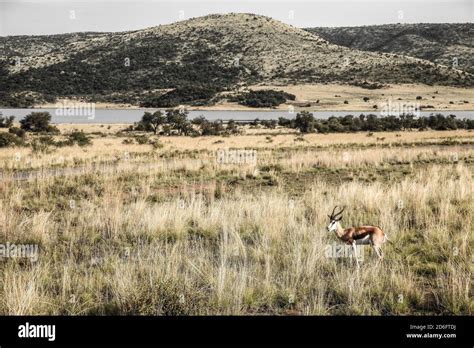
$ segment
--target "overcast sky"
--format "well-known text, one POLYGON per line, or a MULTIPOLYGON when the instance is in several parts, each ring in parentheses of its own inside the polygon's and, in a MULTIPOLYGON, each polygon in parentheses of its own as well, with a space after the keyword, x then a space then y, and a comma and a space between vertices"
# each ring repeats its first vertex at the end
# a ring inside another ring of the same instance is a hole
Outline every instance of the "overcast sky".
POLYGON ((460 23, 473 22, 473 0, 324 0, 279 0, 275 1, 265 0, 218 0, 210 1, 188 0, 78 0, 0 0, 0 36, 13 35, 52 34, 85 31, 117 31, 134 30, 173 22, 183 19, 214 13, 247 12, 266 15, 298 27, 333 26, 351 26, 396 23, 460 23))

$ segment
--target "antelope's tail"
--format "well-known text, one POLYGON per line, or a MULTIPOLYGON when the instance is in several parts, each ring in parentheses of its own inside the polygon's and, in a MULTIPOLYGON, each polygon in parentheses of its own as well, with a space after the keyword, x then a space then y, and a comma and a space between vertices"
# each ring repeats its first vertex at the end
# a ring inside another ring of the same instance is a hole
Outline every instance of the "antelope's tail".
POLYGON ((402 250, 398 248, 394 242, 390 240, 385 232, 384 233, 384 242, 389 242, 397 251, 402 252, 402 250))

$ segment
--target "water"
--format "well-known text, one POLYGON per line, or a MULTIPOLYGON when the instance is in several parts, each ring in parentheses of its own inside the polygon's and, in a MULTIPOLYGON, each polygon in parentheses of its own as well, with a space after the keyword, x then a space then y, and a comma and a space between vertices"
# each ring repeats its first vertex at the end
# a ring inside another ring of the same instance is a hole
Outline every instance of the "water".
MULTIPOLYGON (((86 116, 62 116, 56 114, 56 109, 0 109, 3 116, 8 116, 12 115, 16 116, 15 121, 18 121, 31 112, 49 112, 52 116, 52 123, 61 124, 132 124, 140 120, 145 111, 153 112, 158 109, 123 109, 119 110, 103 109, 96 109, 94 117, 86 116)), ((217 120, 222 120, 224 121, 232 119, 236 121, 253 120, 257 118, 261 120, 276 120, 280 117, 284 117, 290 119, 295 117, 297 113, 290 113, 287 111, 189 111, 188 119, 192 119, 196 117, 203 116, 210 121, 217 120)), ((319 119, 325 119, 331 116, 344 116, 350 114, 357 116, 361 114, 375 114, 380 116, 379 112, 369 111, 317 111, 312 114, 319 119)), ((452 114, 456 115, 458 119, 474 119, 474 111, 420 111, 421 116, 428 116, 433 113, 439 113, 446 116, 452 114)))

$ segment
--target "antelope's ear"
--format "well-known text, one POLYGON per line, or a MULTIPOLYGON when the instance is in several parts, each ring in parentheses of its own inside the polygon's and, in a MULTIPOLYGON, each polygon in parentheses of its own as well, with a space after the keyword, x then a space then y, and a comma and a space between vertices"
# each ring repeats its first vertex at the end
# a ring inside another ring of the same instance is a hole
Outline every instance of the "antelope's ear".
POLYGON ((329 215, 327 215, 330 220, 331 218, 331 216, 329 215))
POLYGON ((342 216, 340 216, 340 217, 335 220, 337 221, 341 221, 342 220, 342 216))

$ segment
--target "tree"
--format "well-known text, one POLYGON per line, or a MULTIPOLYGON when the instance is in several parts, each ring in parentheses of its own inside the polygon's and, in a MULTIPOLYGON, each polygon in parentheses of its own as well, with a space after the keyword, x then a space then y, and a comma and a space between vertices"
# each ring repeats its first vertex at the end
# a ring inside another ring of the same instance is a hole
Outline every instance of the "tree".
POLYGON ((296 115, 295 122, 295 127, 300 130, 301 133, 309 133, 314 131, 315 125, 315 120, 313 114, 307 111, 302 111, 296 115))
POLYGON ((4 117, 0 112, 0 128, 8 128, 12 126, 15 116, 6 116, 4 117))
POLYGON ((161 125, 165 124, 166 119, 162 112, 161 111, 157 111, 153 113, 153 114, 149 112, 145 112, 140 123, 141 126, 147 131, 152 131, 156 135, 161 125))
POLYGON ((55 127, 51 125, 50 126, 51 116, 49 112, 33 112, 26 116, 21 121, 20 119, 21 129, 26 131, 35 132, 46 132, 57 133, 60 131, 55 127))
POLYGON ((189 121, 187 120, 188 112, 187 110, 183 110, 169 109, 166 115, 166 123, 170 125, 171 129, 176 130, 179 135, 188 135, 192 131, 192 127, 189 121))

